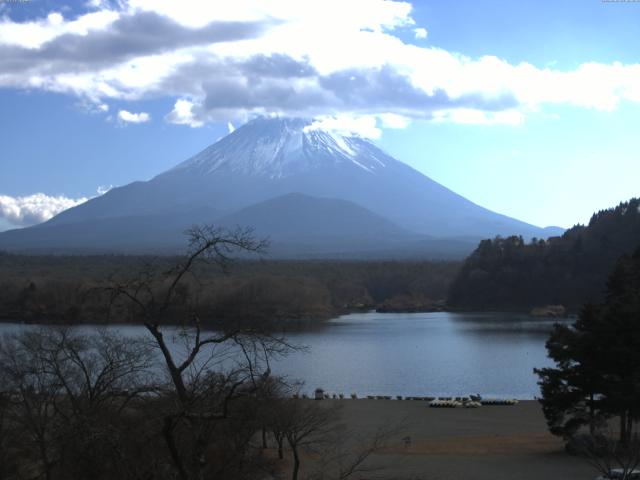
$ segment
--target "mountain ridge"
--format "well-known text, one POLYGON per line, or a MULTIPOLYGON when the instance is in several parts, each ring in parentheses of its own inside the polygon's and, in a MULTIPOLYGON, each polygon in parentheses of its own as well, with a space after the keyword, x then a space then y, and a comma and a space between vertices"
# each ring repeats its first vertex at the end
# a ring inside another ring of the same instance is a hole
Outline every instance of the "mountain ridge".
MULTIPOLYGON (((552 232, 488 210, 468 200, 387 154, 370 141, 361 137, 319 129, 311 120, 263 117, 251 121, 197 154, 145 182, 135 182, 112 190, 101 196, 66 211, 33 229, 27 229, 9 235, 14 241, 21 237, 27 245, 31 236, 45 232, 51 227, 118 218, 160 218, 164 215, 179 219, 180 213, 211 209, 229 216, 241 210, 284 195, 296 193, 320 199, 333 199, 347 201, 378 216, 381 223, 391 222, 411 235, 442 238, 467 237, 476 239, 513 234, 529 237, 546 237, 552 232)), ((198 223, 209 223, 220 217, 203 216, 198 223)), ((0 235, 0 248, 7 244, 7 235, 0 235)), ((116 243, 118 232, 106 232, 116 243)), ((184 219, 196 220, 188 212, 184 219)), ((334 231, 337 238, 346 232, 334 231)), ((292 224, 302 220, 291 217, 292 224)))

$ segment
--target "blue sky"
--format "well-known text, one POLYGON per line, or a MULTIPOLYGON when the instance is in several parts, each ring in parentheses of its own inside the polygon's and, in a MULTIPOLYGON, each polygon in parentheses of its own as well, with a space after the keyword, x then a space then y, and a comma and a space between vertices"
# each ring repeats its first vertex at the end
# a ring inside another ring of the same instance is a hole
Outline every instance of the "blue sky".
POLYGON ((640 4, 583 0, 514 2, 467 0, 455 2, 423 1, 410 3, 375 0, 331 1, 237 1, 235 7, 205 9, 202 3, 140 0, 112 3, 99 1, 70 3, 33 0, 25 3, 0 2, 0 229, 34 223, 112 186, 148 179, 199 151, 227 133, 229 122, 237 126, 256 114, 269 114, 342 117, 352 121, 354 134, 365 117, 375 124, 373 139, 391 154, 453 190, 483 206, 535 224, 568 226, 587 221, 593 212, 640 194, 640 135, 636 134, 640 111, 640 62, 636 39, 640 37, 640 4))

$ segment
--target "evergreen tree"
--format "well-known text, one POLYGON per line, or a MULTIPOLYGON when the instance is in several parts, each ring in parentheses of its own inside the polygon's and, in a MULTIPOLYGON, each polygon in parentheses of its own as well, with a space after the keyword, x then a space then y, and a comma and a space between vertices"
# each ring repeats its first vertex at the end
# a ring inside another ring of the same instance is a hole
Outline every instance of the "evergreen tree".
POLYGON ((602 327, 598 333, 601 342, 608 346, 608 351, 599 358, 605 368, 603 374, 603 400, 606 409, 620 418, 620 441, 625 444, 630 442, 633 422, 640 419, 640 248, 632 257, 622 257, 609 278, 602 327))
POLYGON ((539 384, 541 388, 542 397, 540 401, 551 433, 568 438, 581 427, 587 424, 592 434, 595 429, 598 419, 605 416, 599 396, 601 389, 598 356, 599 342, 597 332, 600 319, 598 308, 592 305, 587 305, 574 325, 570 327, 558 324, 555 328, 546 344, 549 356, 556 364, 556 368, 535 369, 540 378, 539 384))
POLYGON ((541 404, 551 432, 568 438, 583 426, 588 425, 592 434, 598 421, 617 416, 620 421, 620 444, 628 444, 631 440, 633 423, 640 418, 640 248, 634 255, 622 257, 609 278, 604 304, 599 306, 587 305, 575 323, 570 327, 557 325, 546 344, 549 356, 555 361, 557 367, 534 370, 539 376, 542 395, 541 404))
POLYGON ((640 199, 636 198, 612 208, 594 214, 588 226, 576 226, 566 231, 562 236, 525 243, 521 237, 514 236, 482 241, 477 248, 466 260, 448 291, 448 305, 463 309, 510 310, 530 309, 534 307, 561 304, 570 310, 578 311, 586 302, 600 302, 604 300, 601 294, 605 288, 607 276, 621 255, 630 254, 640 245, 640 199))

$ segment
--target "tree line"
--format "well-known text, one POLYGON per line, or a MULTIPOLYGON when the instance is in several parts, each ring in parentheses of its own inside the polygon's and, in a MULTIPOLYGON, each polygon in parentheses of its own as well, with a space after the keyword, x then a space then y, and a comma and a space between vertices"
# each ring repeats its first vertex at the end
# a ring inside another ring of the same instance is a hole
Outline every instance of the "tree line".
MULTIPOLYGON (((248 318, 276 323, 283 328, 315 324, 336 315, 352 311, 373 309, 392 304, 397 309, 414 309, 444 300, 448 287, 461 264, 454 262, 408 261, 268 261, 243 259, 233 263, 233 275, 228 275, 213 266, 205 264, 193 266, 193 275, 181 282, 181 291, 188 296, 197 296, 201 308, 207 309, 206 321, 211 318, 232 322, 248 318)), ((158 273, 169 269, 180 259, 173 257, 84 256, 29 256, 0 254, 0 319, 63 324, 116 322, 125 324, 136 320, 125 302, 112 302, 110 311, 105 307, 110 303, 103 287, 115 281, 123 282, 136 271, 156 278, 158 273)), ((180 317, 180 306, 175 306, 176 320, 180 317)))
POLYGON ((640 243, 640 199, 636 198, 612 208, 595 213, 587 226, 576 226, 566 231, 562 236, 546 239, 533 239, 527 243, 522 237, 515 236, 482 241, 477 248, 464 263, 451 285, 448 295, 449 306, 465 309, 528 310, 536 306, 555 305, 564 305, 568 310, 577 312, 585 302, 600 303, 607 277, 620 255, 631 254, 640 243))

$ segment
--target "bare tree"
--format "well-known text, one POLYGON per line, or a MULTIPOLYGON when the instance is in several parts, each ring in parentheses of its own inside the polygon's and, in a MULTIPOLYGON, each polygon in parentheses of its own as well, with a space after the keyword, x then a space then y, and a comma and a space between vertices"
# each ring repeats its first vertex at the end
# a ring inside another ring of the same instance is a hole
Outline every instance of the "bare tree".
POLYGON ((288 384, 281 378, 271 377, 265 380, 265 384, 263 401, 261 406, 263 411, 261 417, 263 422, 261 434, 262 434, 262 444, 263 448, 267 448, 267 443, 266 438, 268 433, 272 435, 275 441, 279 460, 284 460, 284 445, 286 438, 286 432, 289 426, 289 418, 292 393, 300 390, 302 383, 298 382, 293 385, 288 384))
POLYGON ((5 372, 0 369, 0 405, 0 478, 9 478, 14 475, 17 467, 15 456, 14 433, 11 428, 10 417, 11 402, 13 394, 9 389, 9 382, 5 372))
POLYGON ((607 423, 588 434, 577 434, 569 441, 574 452, 580 455, 597 471, 605 478, 615 475, 615 479, 626 480, 632 479, 631 474, 636 473, 640 463, 640 439, 637 434, 632 436, 627 442, 621 442, 618 437, 618 433, 612 430, 607 423))
MULTIPOLYGON (((158 272, 152 268, 146 269, 133 279, 115 284, 110 288, 112 303, 124 299, 131 305, 138 320, 149 332, 162 356, 169 380, 165 394, 174 398, 165 411, 162 431, 165 443, 180 480, 202 479, 207 471, 220 473, 226 465, 207 460, 207 453, 215 448, 215 439, 220 437, 220 429, 233 422, 233 415, 246 406, 240 399, 255 398, 264 384, 261 380, 270 376, 269 359, 275 355, 285 354, 291 347, 283 339, 272 335, 267 329, 249 319, 229 324, 205 317, 207 324, 216 330, 208 331, 203 330, 203 313, 199 307, 197 295, 188 293, 187 279, 197 282, 197 266, 211 264, 226 271, 234 254, 240 252, 263 253, 267 242, 254 239, 251 230, 243 229, 229 231, 203 226, 189 230, 189 253, 183 261, 167 272, 158 272), (182 355, 174 349, 175 343, 169 334, 177 319, 182 355)), ((251 422, 245 422, 252 437, 251 422)))
MULTIPOLYGON (((303 477, 309 480, 344 480, 364 473, 370 474, 383 468, 372 463, 371 456, 387 447, 394 438, 400 438, 404 425, 393 425, 382 427, 373 432, 357 433, 348 430, 341 422, 342 409, 339 403, 328 401, 319 402, 314 400, 302 399, 295 394, 270 400, 268 405, 270 409, 269 428, 277 444, 278 457, 281 461, 284 457, 284 441, 290 450, 293 461, 291 476, 292 480, 297 480, 301 475, 302 457, 309 458, 309 466, 305 467, 306 473, 303 477)), ((287 391, 286 388, 280 387, 280 392, 287 391)))
POLYGON ((84 478, 86 474, 72 475, 84 464, 96 469, 106 470, 106 452, 96 457, 89 453, 98 444, 103 451, 112 435, 115 418, 143 389, 139 386, 148 384, 146 374, 151 353, 134 339, 123 341, 120 337, 102 332, 87 337, 65 329, 42 328, 4 337, 0 345, 0 372, 5 379, 8 421, 13 428, 15 445, 22 446, 23 464, 46 479, 56 478, 56 473, 70 466, 63 476, 67 478, 84 478))
POLYGON ((370 475, 374 472, 383 470, 382 466, 372 464, 370 457, 386 448, 393 439, 400 437, 402 426, 390 426, 377 429, 372 435, 358 435, 344 430, 333 436, 332 441, 327 444, 321 453, 314 472, 308 476, 308 480, 345 480, 356 475, 365 474, 370 475))
POLYGON ((314 401, 291 398, 283 401, 280 412, 280 416, 276 425, 275 430, 282 433, 291 451, 293 458, 292 480, 297 480, 301 462, 301 454, 303 450, 318 452, 327 447, 333 436, 340 428, 338 423, 339 417, 338 408, 334 406, 326 406, 314 401))
POLYGON ((21 448, 23 456, 33 452, 34 470, 42 472, 43 477, 49 480, 53 479, 53 469, 57 460, 55 449, 56 442, 58 413, 56 407, 56 402, 62 390, 59 380, 48 372, 37 350, 37 339, 29 333, 4 339, 0 345, 0 368, 6 381, 6 385, 12 405, 9 411, 10 421, 21 434, 15 441, 21 448))

